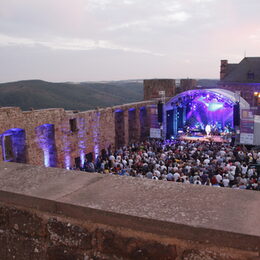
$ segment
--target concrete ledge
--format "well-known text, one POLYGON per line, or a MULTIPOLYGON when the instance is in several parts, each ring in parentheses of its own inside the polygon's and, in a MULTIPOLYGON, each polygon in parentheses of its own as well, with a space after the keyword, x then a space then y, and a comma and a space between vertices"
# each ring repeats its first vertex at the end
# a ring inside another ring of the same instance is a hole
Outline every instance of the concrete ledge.
POLYGON ((216 247, 236 249, 259 253, 260 249, 260 192, 190 185, 169 182, 146 180, 129 177, 123 177, 71 171, 54 168, 48 168, 12 163, 0 163, 0 198, 1 202, 30 209, 34 209, 58 215, 105 225, 169 238, 216 247))

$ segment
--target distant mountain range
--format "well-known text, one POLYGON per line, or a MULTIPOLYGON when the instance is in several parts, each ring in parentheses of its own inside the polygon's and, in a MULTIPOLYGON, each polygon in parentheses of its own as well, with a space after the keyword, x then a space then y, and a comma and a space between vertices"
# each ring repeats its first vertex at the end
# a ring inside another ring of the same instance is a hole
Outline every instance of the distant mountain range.
POLYGON ((27 80, 23 81, 4 83, 0 84, 0 106, 16 106, 21 107, 22 110, 49 108, 64 108, 67 110, 80 110, 82 111, 96 108, 97 107, 106 107, 126 103, 141 101, 143 98, 143 85, 142 81, 126 81, 104 82, 68 83, 54 83, 38 80, 27 80))
MULTIPOLYGON (((57 83, 48 82, 40 80, 26 80, 17 82, 1 83, 0 86, 0 106, 15 106, 19 107, 23 110, 28 110, 31 108, 37 109, 50 108, 63 108, 67 110, 79 110, 81 111, 93 109, 99 107, 105 107, 133 102, 137 102, 143 100, 143 80, 108 81, 104 82, 87 82, 75 83, 71 82, 57 83)), ((215 80, 205 80, 208 86, 218 81, 215 80)), ((197 84, 203 86, 203 80, 199 80, 197 84)))

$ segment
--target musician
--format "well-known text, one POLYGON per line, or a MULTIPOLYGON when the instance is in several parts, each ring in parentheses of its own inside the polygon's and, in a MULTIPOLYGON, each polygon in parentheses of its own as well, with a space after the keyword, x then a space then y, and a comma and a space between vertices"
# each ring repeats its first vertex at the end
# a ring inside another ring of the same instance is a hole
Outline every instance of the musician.
POLYGON ((186 131, 187 135, 191 134, 190 133, 190 128, 191 127, 187 126, 186 131))
POLYGON ((205 130, 208 137, 211 131, 211 127, 210 124, 207 124, 205 128, 205 130))

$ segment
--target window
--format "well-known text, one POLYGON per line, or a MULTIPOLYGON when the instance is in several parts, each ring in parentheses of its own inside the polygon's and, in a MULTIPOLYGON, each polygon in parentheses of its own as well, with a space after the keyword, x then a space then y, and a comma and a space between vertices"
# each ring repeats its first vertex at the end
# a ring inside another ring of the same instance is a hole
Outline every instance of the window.
POLYGON ((254 80, 255 77, 254 72, 248 72, 247 76, 248 80, 254 80))
POLYGON ((3 136, 4 144, 4 149, 5 147, 4 151, 3 156, 4 161, 11 161, 13 160, 13 156, 12 139, 12 135, 5 135, 3 136))
POLYGON ((76 132, 77 130, 77 125, 76 118, 72 119, 69 120, 70 126, 70 131, 72 132, 76 132))

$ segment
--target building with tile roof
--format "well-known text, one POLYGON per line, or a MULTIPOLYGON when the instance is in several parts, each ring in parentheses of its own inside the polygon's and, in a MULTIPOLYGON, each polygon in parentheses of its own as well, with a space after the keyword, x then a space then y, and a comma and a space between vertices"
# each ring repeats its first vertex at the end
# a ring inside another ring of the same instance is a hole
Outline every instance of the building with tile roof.
POLYGON ((256 109, 256 113, 260 114, 259 113, 260 97, 260 57, 245 57, 237 64, 232 63, 228 63, 228 60, 221 60, 220 73, 220 78, 219 87, 230 90, 234 92, 240 93, 240 94, 250 105, 256 109))

